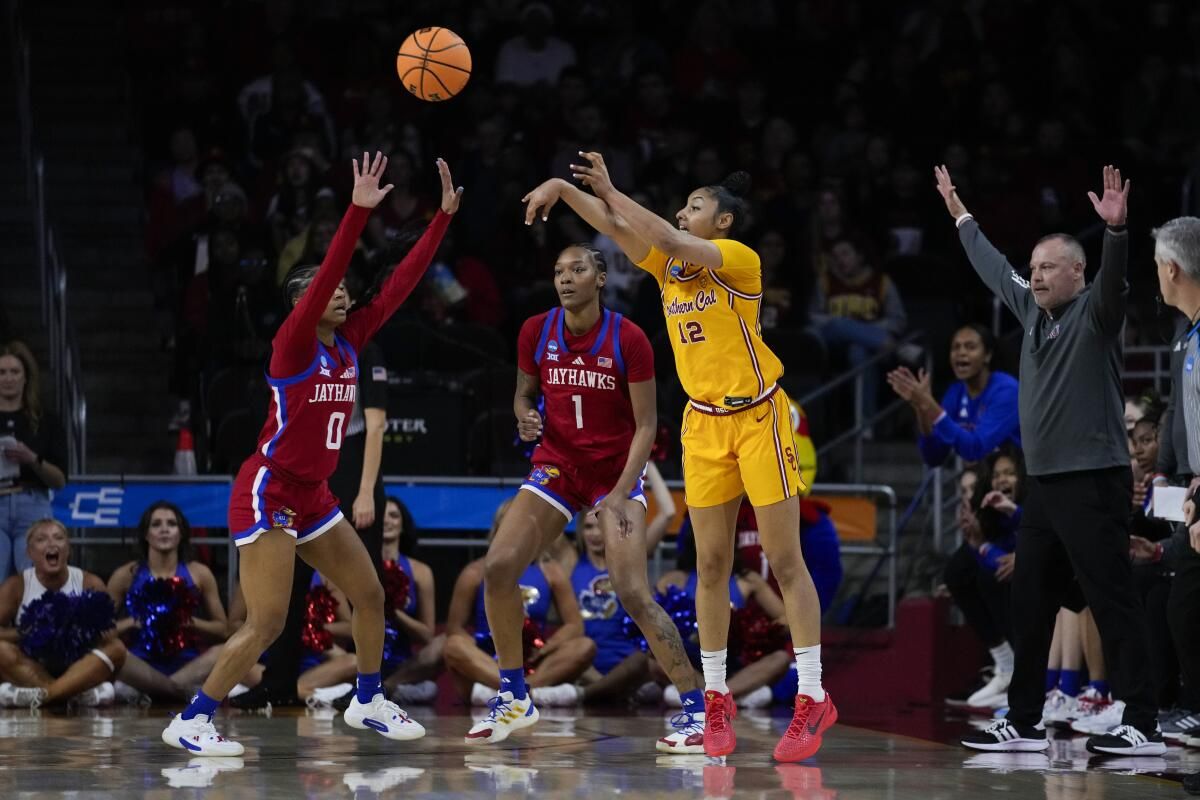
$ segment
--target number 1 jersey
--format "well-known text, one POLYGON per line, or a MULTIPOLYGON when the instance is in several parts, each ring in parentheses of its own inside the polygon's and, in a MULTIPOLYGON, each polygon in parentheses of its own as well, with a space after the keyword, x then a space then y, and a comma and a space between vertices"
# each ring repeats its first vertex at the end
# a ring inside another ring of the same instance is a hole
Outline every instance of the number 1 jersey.
POLYGON ((528 319, 523 325, 518 338, 518 366, 524 373, 538 377, 546 405, 542 439, 532 456, 533 462, 580 466, 618 461, 621 467, 627 458, 636 424, 627 385, 651 380, 654 376, 653 352, 644 332, 633 322, 606 308, 590 331, 575 337, 565 328, 565 312, 558 308, 528 319))

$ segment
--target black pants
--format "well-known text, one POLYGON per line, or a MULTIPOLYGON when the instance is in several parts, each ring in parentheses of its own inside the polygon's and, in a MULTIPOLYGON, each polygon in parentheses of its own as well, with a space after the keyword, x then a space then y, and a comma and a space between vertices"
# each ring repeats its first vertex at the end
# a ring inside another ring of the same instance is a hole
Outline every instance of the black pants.
MULTIPOLYGON (((298 556, 295 561, 292 589, 287 618, 283 631, 269 649, 262 683, 270 692, 285 695, 295 692, 301 662, 304 656, 301 638, 306 612, 306 596, 315 571, 298 556)), ((359 490, 363 460, 363 435, 345 436, 336 471, 329 479, 330 490, 339 501, 341 511, 349 522, 353 524, 352 506, 359 490)), ((383 484, 379 478, 374 489, 375 519, 369 528, 357 530, 382 581, 382 518, 385 508, 383 484)))
POLYGON ((1134 566, 1133 571, 1134 583, 1144 609, 1147 635, 1149 641, 1148 662, 1150 681, 1157 707, 1162 709, 1174 708, 1178 700, 1180 681, 1178 661, 1169 623, 1169 600, 1173 582, 1169 570, 1162 564, 1134 566))
POLYGON ((1011 639, 1011 595, 1009 583, 997 581, 993 573, 980 565, 970 545, 963 543, 951 556, 944 573, 944 581, 955 603, 962 612, 968 624, 989 649, 1011 639))
POLYGON ((1128 517, 1132 493, 1132 477, 1128 466, 1030 477, 1017 546, 1016 568, 1013 583, 1015 673, 1009 689, 1010 720, 1023 726, 1040 723, 1044 704, 1046 667, 1056 614, 1069 594, 1075 577, 1099 628, 1105 659, 1109 666, 1114 697, 1126 702, 1124 722, 1146 732, 1155 729, 1157 710, 1149 679, 1147 657, 1149 646, 1141 603, 1134 589, 1129 550, 1128 517))
POLYGON ((1189 710, 1200 710, 1200 555, 1186 543, 1184 549, 1174 561, 1175 575, 1171 585, 1167 608, 1167 615, 1178 658, 1182 684, 1179 705, 1189 710))

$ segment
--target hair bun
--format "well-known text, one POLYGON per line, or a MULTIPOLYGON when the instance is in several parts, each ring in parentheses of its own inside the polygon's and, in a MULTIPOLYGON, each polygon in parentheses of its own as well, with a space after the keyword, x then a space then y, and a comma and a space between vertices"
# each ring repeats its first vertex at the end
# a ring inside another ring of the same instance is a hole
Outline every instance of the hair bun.
POLYGON ((751 177, 748 172, 739 170, 732 173, 723 180, 720 185, 734 195, 740 197, 744 197, 748 195, 751 185, 751 177))

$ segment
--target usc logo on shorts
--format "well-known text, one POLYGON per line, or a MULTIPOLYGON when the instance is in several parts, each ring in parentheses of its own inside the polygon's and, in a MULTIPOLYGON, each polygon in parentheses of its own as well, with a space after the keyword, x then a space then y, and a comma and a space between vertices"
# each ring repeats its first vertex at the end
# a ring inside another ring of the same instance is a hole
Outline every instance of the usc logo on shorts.
POLYGON ((792 447, 785 447, 785 453, 786 459, 789 466, 794 473, 799 471, 797 460, 794 451, 792 447))
POLYGON ((528 478, 529 482, 542 486, 548 485, 551 481, 561 477, 561 471, 556 466, 539 466, 532 470, 528 478))

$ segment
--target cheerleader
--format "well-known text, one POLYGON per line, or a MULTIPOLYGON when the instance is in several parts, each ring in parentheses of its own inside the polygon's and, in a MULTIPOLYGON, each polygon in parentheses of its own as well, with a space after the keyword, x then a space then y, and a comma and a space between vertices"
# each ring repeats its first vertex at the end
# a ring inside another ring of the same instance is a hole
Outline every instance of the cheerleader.
MULTIPOLYGON (((520 577, 518 583, 526 617, 542 629, 547 624, 552 605, 557 611, 561 625, 540 647, 534 645, 526 661, 526 670, 531 672, 527 682, 534 694, 534 701, 549 705, 572 705, 578 702, 578 694, 573 683, 591 664, 596 651, 594 643, 583 635, 583 621, 569 581, 559 565, 549 560, 540 560, 530 565, 520 577)), ((493 699, 500 684, 499 668, 490 648, 491 638, 484 603, 484 562, 482 558, 469 563, 459 575, 454 587, 447 616, 444 660, 462 697, 483 706, 493 699)), ((490 544, 511 501, 507 501, 497 510, 488 539, 490 544)))
MULTIPOLYGON (((0 680, 0 706, 36 708, 74 700, 79 706, 95 706, 111 703, 115 695, 111 680, 126 660, 126 649, 113 630, 99 632, 95 645, 66 665, 44 663, 31 657, 22 649, 19 629, 30 606, 49 592, 61 592, 67 595, 83 595, 90 592, 105 593, 104 583, 98 576, 69 565, 70 543, 67 529, 57 520, 47 518, 34 522, 26 533, 26 554, 33 565, 0 584, 0 680)), ((111 629, 111 607, 105 597, 108 617, 106 623, 111 629)), ((60 627, 66 620, 59 620, 54 626, 60 627)))
POLYGON ((118 674, 118 695, 135 702, 143 693, 155 699, 187 701, 206 677, 220 651, 220 644, 227 638, 227 620, 215 577, 206 565, 190 559, 190 525, 178 506, 162 500, 146 508, 137 527, 141 558, 117 568, 106 586, 118 613, 117 634, 129 643, 125 663, 118 674), (163 623, 146 618, 150 597, 160 603, 155 591, 170 599, 163 623), (178 606, 204 610, 204 617, 195 616, 191 610, 179 611, 178 606), (203 644, 215 645, 201 652, 203 644))

